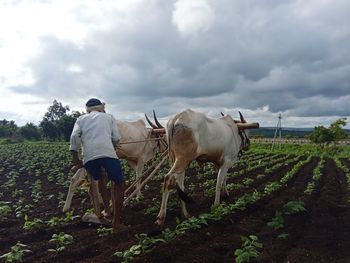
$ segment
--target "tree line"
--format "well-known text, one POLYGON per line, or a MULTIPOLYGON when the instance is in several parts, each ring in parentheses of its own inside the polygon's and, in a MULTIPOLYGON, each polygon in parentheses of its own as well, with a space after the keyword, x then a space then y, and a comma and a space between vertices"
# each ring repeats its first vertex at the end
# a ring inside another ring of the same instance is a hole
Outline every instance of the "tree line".
POLYGON ((63 106, 61 102, 54 100, 52 105, 48 109, 44 115, 38 126, 30 122, 21 127, 18 127, 13 120, 0 120, 0 138, 6 138, 10 141, 19 141, 24 139, 31 140, 40 140, 44 139, 51 140, 64 140, 68 141, 73 128, 75 122, 78 117, 83 114, 78 111, 73 111, 69 113, 70 109, 69 106, 63 106))
MULTIPOLYGON (((75 111, 69 113, 70 109, 69 106, 63 106, 61 102, 54 100, 52 105, 47 110, 38 126, 33 123, 28 123, 21 127, 18 127, 13 120, 0 120, 0 138, 7 138, 10 140, 18 141, 22 139, 33 140, 39 140, 43 139, 52 140, 69 140, 74 124, 77 118, 83 114, 83 112, 75 111)), ((315 127, 313 132, 312 132, 306 136, 313 142, 317 144, 328 144, 339 140, 348 138, 349 136, 344 129, 346 125, 346 118, 341 118, 332 123, 329 127, 319 126, 315 127)))

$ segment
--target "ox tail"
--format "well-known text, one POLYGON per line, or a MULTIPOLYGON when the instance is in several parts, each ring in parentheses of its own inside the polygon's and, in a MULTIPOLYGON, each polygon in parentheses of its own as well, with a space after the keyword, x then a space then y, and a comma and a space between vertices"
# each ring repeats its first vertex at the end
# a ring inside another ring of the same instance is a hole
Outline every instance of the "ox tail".
POLYGON ((174 163, 175 156, 174 158, 174 154, 172 152, 173 143, 173 139, 174 129, 175 123, 178 117, 178 115, 176 115, 168 122, 167 127, 167 135, 168 153, 169 157, 172 163, 173 161, 174 163))
POLYGON ((192 204, 195 203, 195 202, 192 197, 191 197, 187 194, 180 188, 178 184, 176 184, 176 189, 180 199, 184 201, 186 203, 192 204))

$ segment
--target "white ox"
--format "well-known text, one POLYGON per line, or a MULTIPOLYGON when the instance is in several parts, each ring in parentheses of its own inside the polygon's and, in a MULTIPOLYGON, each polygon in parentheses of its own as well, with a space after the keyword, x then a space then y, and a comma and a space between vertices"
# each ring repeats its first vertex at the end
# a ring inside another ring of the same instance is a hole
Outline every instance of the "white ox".
MULTIPOLYGON (((166 149, 161 142, 154 140, 160 136, 153 132, 155 129, 159 129, 163 128, 156 118, 154 113, 155 120, 158 126, 152 124, 146 115, 146 118, 152 127, 152 129, 147 128, 143 120, 133 121, 135 122, 117 121, 117 125, 122 139, 120 140, 121 146, 117 148, 117 156, 122 159, 125 159, 136 173, 136 180, 138 180, 136 186, 137 190, 142 182, 137 178, 141 177, 145 164, 154 157, 159 147, 166 149), (122 144, 126 142, 135 142, 138 141, 143 141, 136 143, 130 143, 122 144)), ((86 181, 87 175, 85 168, 80 168, 71 179, 71 181, 65 204, 62 210, 64 212, 69 211, 74 193, 81 184, 86 181)), ((98 204, 102 201, 97 192, 97 182, 89 182, 94 184, 89 186, 89 194, 97 214, 99 214, 98 204), (97 200, 98 197, 100 201, 97 200)), ((103 174, 101 179, 106 180, 106 179, 103 174)), ((142 191, 138 190, 138 195, 140 195, 142 191)))
POLYGON ((192 161, 196 160, 200 163, 209 162, 214 163, 219 169, 217 177, 216 189, 214 205, 220 204, 220 191, 228 195, 226 187, 226 177, 227 171, 234 163, 237 159, 239 152, 244 149, 249 147, 249 139, 245 130, 259 127, 258 123, 247 124, 240 112, 241 121, 234 121, 229 114, 218 119, 210 118, 201 113, 188 109, 176 115, 168 121, 166 129, 168 144, 169 156, 173 164, 170 170, 167 174, 164 179, 161 207, 157 219, 156 224, 163 227, 166 215, 166 209, 170 188, 177 188, 181 200, 182 213, 185 218, 189 217, 184 201, 189 201, 187 196, 184 192, 184 182, 185 170, 192 161))

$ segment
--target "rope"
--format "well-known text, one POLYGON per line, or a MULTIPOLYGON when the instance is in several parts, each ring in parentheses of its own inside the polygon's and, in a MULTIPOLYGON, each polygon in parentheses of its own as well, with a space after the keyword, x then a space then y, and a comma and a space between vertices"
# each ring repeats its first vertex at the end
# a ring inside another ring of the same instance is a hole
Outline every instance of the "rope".
POLYGON ((122 142, 118 144, 126 144, 139 143, 143 142, 152 141, 161 140, 161 138, 150 138, 152 139, 148 139, 136 141, 122 142))

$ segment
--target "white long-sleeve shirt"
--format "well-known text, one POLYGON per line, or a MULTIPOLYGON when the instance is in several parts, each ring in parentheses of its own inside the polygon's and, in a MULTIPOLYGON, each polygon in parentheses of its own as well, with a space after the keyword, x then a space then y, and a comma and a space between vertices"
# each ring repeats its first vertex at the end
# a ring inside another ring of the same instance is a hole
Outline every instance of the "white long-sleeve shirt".
POLYGON ((109 114, 96 111, 92 111, 92 112, 81 116, 77 119, 72 132, 70 140, 70 150, 78 151, 82 145, 83 162, 84 164, 90 161, 98 158, 107 157, 114 158, 118 159, 112 142, 118 143, 120 139, 120 135, 117 126, 116 120, 113 116, 109 114))

